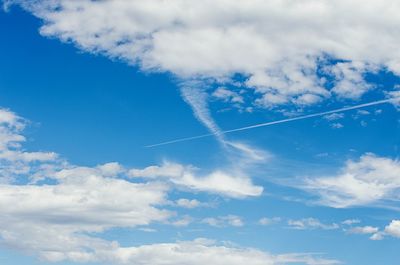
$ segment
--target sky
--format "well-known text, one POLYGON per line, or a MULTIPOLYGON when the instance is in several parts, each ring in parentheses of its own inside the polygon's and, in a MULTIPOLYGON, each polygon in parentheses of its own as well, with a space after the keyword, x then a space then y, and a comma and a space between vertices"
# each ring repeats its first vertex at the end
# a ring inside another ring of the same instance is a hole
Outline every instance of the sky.
POLYGON ((88 0, 2 0, 0 15, 0 265, 74 264, 185 265, 213 264, 218 265, 334 265, 398 265, 400 241, 400 87, 399 17, 400 4, 395 1, 327 0, 203 0, 94 1, 88 0))

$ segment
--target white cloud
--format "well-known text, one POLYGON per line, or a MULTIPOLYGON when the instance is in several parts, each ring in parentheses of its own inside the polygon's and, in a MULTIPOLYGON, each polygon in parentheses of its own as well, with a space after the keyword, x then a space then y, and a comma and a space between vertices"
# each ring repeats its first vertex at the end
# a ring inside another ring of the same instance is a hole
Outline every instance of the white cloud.
POLYGON ((398 90, 388 92, 387 94, 389 98, 397 99, 392 102, 392 104, 398 108, 400 108, 400 86, 396 86, 396 89, 398 90))
POLYGON ((386 234, 395 237, 400 238, 400 220, 392 220, 390 224, 384 228, 386 229, 384 230, 386 234))
POLYGON ((231 152, 231 155, 234 155, 236 159, 235 158, 235 163, 241 167, 246 167, 246 165, 257 163, 261 163, 266 161, 272 158, 273 156, 272 154, 263 150, 254 147, 244 143, 236 141, 224 141, 225 147, 227 148, 231 147, 231 150, 226 150, 231 152))
POLYGON ((183 198, 176 200, 176 205, 180 207, 192 209, 192 208, 196 208, 201 206, 208 205, 206 204, 201 202, 195 199, 191 199, 191 200, 183 198))
POLYGON ((361 221, 357 219, 346 219, 348 220, 344 220, 342 223, 342 224, 347 225, 351 225, 361 223, 361 221))
POLYGON ((41 34, 74 43, 82 50, 103 54, 138 65, 145 71, 169 71, 186 80, 202 79, 223 84, 236 84, 256 92, 259 97, 255 102, 265 107, 288 103, 301 104, 313 104, 333 95, 355 99, 373 87, 365 81, 364 75, 384 68, 398 75, 400 71, 400 53, 396 51, 399 36, 393 33, 399 27, 400 19, 396 15, 400 10, 400 4, 391 0, 373 1, 357 0, 317 1, 313 0, 285 1, 240 0, 236 1, 218 0, 206 0, 201 2, 186 0, 174 0, 170 1, 154 0, 145 1, 133 0, 94 1, 44 0, 35 1, 13 0, 45 21, 40 30, 41 34), (320 76, 319 71, 332 78, 334 86, 330 92, 325 87, 326 77, 320 76), (238 73, 247 77, 244 81, 232 80, 233 75, 238 73), (329 58, 340 59, 333 64, 329 58))
POLYGON ((356 234, 374 234, 378 232, 379 230, 379 228, 377 227, 367 226, 364 226, 360 227, 354 227, 350 229, 349 228, 349 233, 356 234))
POLYGON ((82 168, 74 168, 56 172, 64 177, 59 179, 56 184, 48 185, 16 185, 6 184, 0 185, 0 241, 5 245, 29 252, 51 261, 57 261, 64 258, 74 261, 90 261, 92 252, 109 248, 111 243, 86 234, 102 232, 113 227, 133 227, 166 220, 172 215, 169 211, 158 208, 166 202, 167 186, 155 183, 132 183, 124 180, 98 175, 99 171, 82 168))
POLYGON ((193 218, 187 215, 186 215, 181 218, 170 223, 173 225, 179 227, 187 226, 191 223, 193 222, 193 218))
POLYGON ((357 115, 361 115, 365 116, 366 115, 370 115, 371 113, 369 111, 365 110, 357 110, 357 115))
POLYGON ((139 169, 132 169, 129 174, 132 177, 154 178, 165 179, 176 185, 196 191, 202 191, 219 194, 236 198, 251 196, 257 196, 262 195, 263 187, 254 185, 248 177, 241 175, 234 175, 220 170, 214 171, 203 176, 197 176, 195 173, 195 168, 188 166, 187 167, 177 164, 165 162, 162 166, 152 166, 141 170, 139 169))
POLYGON ((331 114, 323 116, 323 118, 329 121, 338 120, 338 119, 342 119, 344 118, 344 114, 342 113, 334 113, 332 114, 331 114))
POLYGON ((379 157, 372 154, 365 154, 357 161, 347 161, 346 165, 338 175, 329 177, 322 177, 311 179, 307 179, 305 189, 320 196, 320 204, 338 208, 376 204, 384 204, 387 202, 399 200, 400 180, 398 177, 400 174, 400 162, 389 158, 379 157))
MULTIPOLYGON (((22 144, 26 140, 21 133, 27 122, 10 111, 0 108, 0 204, 0 244, 37 256, 48 261, 58 261, 67 260, 75 262, 115 262, 124 264, 128 255, 129 261, 135 263, 157 258, 161 259, 170 257, 162 255, 171 253, 162 253, 149 257, 137 256, 142 248, 121 248, 118 243, 100 239, 101 233, 112 228, 128 228, 146 229, 148 225, 157 222, 179 226, 186 226, 193 220, 188 215, 174 221, 170 218, 176 214, 164 208, 169 205, 167 196, 172 186, 151 176, 179 177, 183 171, 193 170, 177 164, 170 164, 163 167, 151 167, 140 171, 141 175, 146 176, 146 180, 138 182, 127 181, 125 178, 128 173, 135 175, 135 170, 130 171, 116 162, 107 163, 93 167, 75 166, 58 157, 55 153, 25 151, 22 144)), ((262 191, 261 187, 253 186, 249 179, 236 178, 217 171, 208 175, 203 179, 194 176, 187 172, 182 183, 197 190, 229 194, 235 197, 255 195, 262 191)), ((189 247, 186 255, 174 254, 182 264, 197 264, 189 258, 189 247)), ((237 226, 243 225, 239 217, 229 216, 223 219, 230 225, 237 226)), ((177 200, 179 205, 189 207, 199 206, 200 202, 193 200, 177 200)), ((220 248, 207 247, 211 252, 220 248)), ((191 255, 200 255, 192 251, 191 255)), ((178 264, 171 260, 169 264, 178 264)), ((151 245, 156 248, 162 245, 151 245)), ((233 253, 238 252, 232 248, 233 253)), ((239 251, 237 258, 241 257, 239 251)), ((158 264, 155 260, 152 264, 158 264)))
POLYGON ((280 217, 276 217, 270 218, 264 217, 262 218, 257 222, 261 225, 265 225, 263 226, 270 225, 280 222, 282 219, 280 217))
POLYGON ((339 229, 339 225, 335 223, 331 224, 325 224, 318 220, 319 219, 311 218, 304 218, 306 219, 294 220, 288 220, 288 224, 291 228, 301 230, 311 229, 315 229, 332 230, 339 229))
POLYGON ((3 125, 7 125, 9 127, 19 128, 20 129, 24 127, 24 124, 22 118, 21 118, 14 113, 9 110, 5 109, 0 109, 0 125, 5 126, 3 125))
POLYGON ((382 240, 387 236, 391 236, 396 238, 400 238, 400 220, 392 220, 389 225, 388 225, 383 229, 381 229, 377 227, 369 226, 365 226, 353 227, 348 230, 347 229, 348 233, 353 234, 366 234, 364 235, 373 234, 368 238, 371 240, 377 241, 382 240))
POLYGON ((381 231, 377 230, 370 238, 372 240, 382 240, 386 237, 384 236, 389 236, 397 238, 400 238, 400 220, 392 220, 389 225, 388 225, 381 231))
MULTIPOLYGON (((337 264, 337 261, 319 258, 314 255, 302 254, 293 254, 273 255, 257 250, 224 246, 205 240, 145 245, 134 247, 121 247, 118 242, 101 239, 102 233, 112 228, 135 228, 142 231, 155 232, 149 225, 156 222, 179 226, 189 225, 194 220, 189 216, 171 219, 177 214, 165 209, 170 205, 167 197, 171 187, 162 178, 195 190, 219 193, 234 197, 256 196, 262 192, 262 188, 254 185, 244 176, 230 176, 223 172, 216 171, 201 177, 193 175, 194 168, 168 163, 161 167, 155 166, 139 170, 131 170, 115 162, 90 167, 71 165, 56 154, 48 159, 43 154, 49 153, 29 152, 24 150, 22 144, 25 139, 21 133, 26 123, 10 111, 2 110, 0 117, 0 154, 12 151, 20 155, 12 157, 3 155, 0 161, 1 168, 6 168, 8 172, 0 171, 1 179, 11 171, 14 177, 23 177, 28 183, 13 184, 13 179, 0 185, 0 243, 4 246, 10 247, 39 257, 43 260, 53 262, 67 261, 76 262, 98 262, 110 264, 136 264, 173 265, 177 264, 194 265, 207 263, 214 264, 247 264, 262 265, 285 264, 326 265, 337 264), (126 180, 126 176, 143 176, 144 180, 136 182, 126 180)), ((240 148, 245 162, 264 161, 265 154, 246 145, 236 144, 234 148, 240 148)), ((227 215, 208 220, 209 224, 239 227, 244 225, 242 218, 234 215, 227 215)), ((198 200, 178 199, 176 205, 184 207, 197 207, 202 204, 198 200)))
POLYGON ((52 152, 28 152, 23 149, 22 146, 26 139, 21 133, 27 122, 12 112, 8 110, 0 108, 0 179, 0 183, 5 183, 14 182, 20 176, 34 171, 41 167, 45 167, 45 163, 53 164, 57 159, 58 155, 52 152))
POLYGON ((328 67, 327 71, 335 76, 335 86, 333 90, 339 97, 354 99, 360 98, 363 94, 372 88, 372 86, 366 82, 363 75, 368 72, 374 72, 374 69, 369 66, 359 62, 346 62, 344 63, 338 63, 334 66, 328 67))
POLYGON ((186 81, 181 84, 181 94, 186 103, 188 103, 191 107, 195 116, 211 133, 216 134, 217 139, 221 142, 224 140, 223 135, 218 134, 222 131, 221 130, 214 120, 211 115, 208 104, 208 95, 206 92, 203 84, 195 81, 186 81))
POLYGON ((236 248, 215 244, 215 242, 205 239, 195 239, 197 240, 182 242, 161 244, 145 245, 139 247, 121 248, 101 253, 105 260, 113 261, 122 264, 138 264, 171 265, 200 265, 204 264, 227 265, 240 265, 244 264, 255 265, 271 265, 286 264, 327 265, 338 264, 339 261, 316 258, 310 255, 298 254, 273 255, 253 249, 248 249, 236 248))
POLYGON ((370 237, 370 240, 376 241, 383 240, 384 238, 384 237, 383 233, 379 232, 374 234, 370 237))
POLYGON ((207 224, 211 226, 220 227, 229 226, 240 227, 244 226, 244 223, 241 217, 234 215, 228 215, 226 216, 222 216, 215 218, 213 217, 205 218, 200 222, 207 224))
POLYGON ((163 220, 168 216, 168 212, 159 210, 153 207, 165 203, 166 187, 160 184, 152 183, 141 184, 128 182, 121 179, 108 178, 97 175, 81 175, 64 179, 60 183, 53 185, 0 185, 0 191, 1 202, 0 204, 2 220, 30 216, 30 222, 48 222, 64 220, 66 226, 77 223, 87 231, 97 231, 112 226, 133 226, 147 224, 154 220, 163 220))
POLYGON ((236 92, 228 89, 224 87, 218 87, 212 94, 212 96, 218 99, 220 99, 226 102, 237 103, 243 103, 244 101, 243 97, 236 92))
POLYGON ((104 176, 115 176, 123 172, 124 170, 122 166, 119 163, 115 162, 111 162, 103 165, 101 165, 97 167, 101 172, 104 176))
POLYGON ((335 129, 340 129, 344 127, 344 125, 340 123, 335 123, 331 124, 331 127, 335 129))

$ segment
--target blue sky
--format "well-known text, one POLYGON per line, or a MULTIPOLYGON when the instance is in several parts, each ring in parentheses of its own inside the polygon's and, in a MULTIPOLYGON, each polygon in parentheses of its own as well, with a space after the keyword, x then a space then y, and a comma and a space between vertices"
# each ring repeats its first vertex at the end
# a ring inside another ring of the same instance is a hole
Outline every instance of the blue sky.
POLYGON ((247 5, 241 1, 206 1, 202 8, 192 1, 174 1, 169 5, 159 0, 126 2, 116 0, 107 2, 48 0, 33 1, 4 1, 4 11, 0 11, 0 218, 0 264, 205 264, 293 264, 324 265, 333 264, 396 265, 400 257, 397 250, 400 245, 400 167, 399 156, 400 134, 399 90, 400 57, 394 49, 397 36, 394 29, 400 22, 394 18, 373 22, 378 11, 390 13, 388 1, 376 4, 375 11, 362 7, 352 16, 344 12, 360 5, 361 1, 337 1, 341 11, 324 1, 302 0, 304 9, 289 2, 255 1, 247 5), (386 103, 333 114, 221 135, 221 131, 377 101, 387 99, 386 103), (148 148, 144 146, 209 133, 215 136, 148 148), (351 17, 360 17, 359 25, 351 17), (335 24, 340 18, 344 25, 335 24), (277 27, 269 27, 272 20, 277 27))

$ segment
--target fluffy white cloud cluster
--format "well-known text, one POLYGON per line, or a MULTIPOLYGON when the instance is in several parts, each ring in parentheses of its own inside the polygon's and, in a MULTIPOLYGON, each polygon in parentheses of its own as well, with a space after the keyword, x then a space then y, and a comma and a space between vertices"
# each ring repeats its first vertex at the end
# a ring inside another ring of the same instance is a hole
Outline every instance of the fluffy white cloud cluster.
MULTIPOLYGON (((392 0, 371 1, 357 0, 303 0, 299 1, 283 0, 207 0, 203 1, 179 0, 164 1, 160 0, 132 1, 118 0, 102 1, 80 0, 73 1, 65 0, 9 0, 8 3, 17 3, 45 21, 39 32, 46 36, 55 37, 68 42, 72 42, 85 51, 100 53, 138 65, 145 71, 168 71, 186 80, 205 79, 253 90, 257 96, 256 104, 263 106, 291 103, 302 105, 313 104, 333 95, 346 98, 358 98, 373 87, 365 82, 364 74, 384 69, 400 75, 400 53, 397 48, 399 41, 400 3, 392 0), (237 73, 246 77, 243 81, 231 79, 237 73), (333 82, 333 88, 328 91, 326 77, 333 82)), ((239 103, 243 100, 236 95, 219 90, 215 95, 239 103)))
POLYGON ((400 238, 400 220, 392 220, 390 224, 389 225, 385 227, 385 233, 394 237, 400 238))
POLYGON ((18 176, 32 173, 40 167, 45 167, 47 163, 53 163, 57 158, 57 154, 50 152, 27 152, 22 149, 21 145, 26 139, 21 133, 27 123, 24 120, 11 111, 4 109, 0 109, 0 183, 8 183, 14 181, 18 176))
POLYGON ((376 156, 372 154, 366 154, 361 157, 359 161, 348 161, 346 165, 337 176, 315 178, 306 180, 306 184, 305 189, 321 196, 320 203, 326 205, 333 207, 341 208, 374 204, 400 200, 400 161, 376 156))
POLYGON ((124 169, 117 163, 110 163, 93 168, 72 166, 58 158, 55 153, 35 152, 30 152, 23 150, 22 143, 25 139, 21 132, 27 123, 11 111, 0 109, 0 243, 37 254, 43 258, 50 260, 58 260, 67 255, 72 260, 85 261, 87 255, 100 249, 109 247, 110 243, 88 235, 87 233, 101 232, 112 227, 134 227, 140 225, 147 225, 152 222, 166 220, 173 213, 157 208, 166 203, 167 185, 158 183, 133 183, 117 178, 124 169))
MULTIPOLYGON (((164 207, 169 204, 167 197, 171 184, 158 180, 152 180, 151 176, 165 176, 173 178, 181 174, 183 166, 175 165, 167 168, 155 167, 132 172, 147 177, 146 181, 132 182, 122 178, 128 175, 129 170, 114 162, 94 167, 83 167, 71 165, 51 153, 33 152, 24 151, 21 144, 25 138, 20 134, 26 122, 8 110, 0 109, 0 177, 4 182, 0 186, 0 244, 35 255, 47 261, 99 262, 109 264, 197 265, 206 263, 213 264, 247 264, 262 265, 285 264, 326 265, 337 264, 337 261, 318 258, 310 255, 289 254, 276 256, 257 250, 228 247, 204 240, 185 242, 145 245, 134 247, 121 247, 118 242, 111 242, 101 238, 101 233, 110 228, 119 228, 145 226, 154 222, 163 222, 178 226, 187 225, 191 220, 187 216, 175 222, 169 222, 173 213, 164 207), (25 169, 20 171, 20 164, 25 169)), ((196 190, 246 196, 259 189, 228 176, 215 182, 213 177, 207 177, 203 182, 200 177, 190 176, 188 184, 181 180, 179 184, 195 187, 196 190), (245 192, 240 193, 236 187, 242 183, 245 192), (218 185, 225 185, 230 188, 217 189, 218 185), (210 188, 207 184, 212 184, 214 188, 210 188)), ((197 200, 178 200, 177 205, 188 207, 200 206, 197 200)), ((238 226, 242 224, 239 217, 229 216, 224 219, 229 224, 238 226)))
POLYGON ((373 240, 382 240, 387 236, 395 237, 396 238, 400 238, 400 220, 392 220, 389 225, 388 225, 383 229, 382 230, 377 227, 369 226, 364 226, 354 227, 348 230, 349 233, 356 234, 371 234, 370 239, 373 240))
POLYGON ((103 248, 108 248, 109 243, 91 236, 86 233, 100 232, 113 227, 134 227, 140 225, 147 225, 152 222, 165 220, 172 214, 168 211, 156 208, 165 203, 166 187, 155 183, 139 184, 95 174, 80 174, 76 176, 65 178, 55 185, 0 185, 0 237, 3 244, 35 253, 44 258, 51 260, 57 260, 61 256, 79 254, 77 260, 81 260, 82 256, 103 248))

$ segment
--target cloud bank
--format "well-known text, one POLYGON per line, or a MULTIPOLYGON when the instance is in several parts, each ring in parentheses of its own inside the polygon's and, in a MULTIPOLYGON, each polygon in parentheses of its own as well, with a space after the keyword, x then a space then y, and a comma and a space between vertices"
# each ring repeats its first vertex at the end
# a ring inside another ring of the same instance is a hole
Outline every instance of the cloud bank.
MULTIPOLYGON (((400 3, 390 0, 374 1, 356 0, 352 1, 304 0, 299 1, 279 0, 264 1, 260 0, 206 0, 201 2, 186 0, 170 0, 126 1, 122 0, 102 1, 81 0, 77 1, 61 0, 10 0, 8 4, 18 4, 44 21, 40 31, 43 36, 58 38, 66 42, 71 42, 84 51, 99 53, 137 65, 144 71, 156 71, 169 72, 185 80, 207 80, 212 83, 226 84, 231 88, 244 88, 254 95, 252 103, 263 108, 284 104, 309 105, 331 97, 356 99, 375 87, 365 80, 365 75, 383 70, 400 75, 400 53, 397 48, 400 20, 397 15, 400 10, 400 3), (236 80, 237 73, 245 78, 236 80)), ((217 90, 214 94, 241 103, 242 98, 217 90)))

